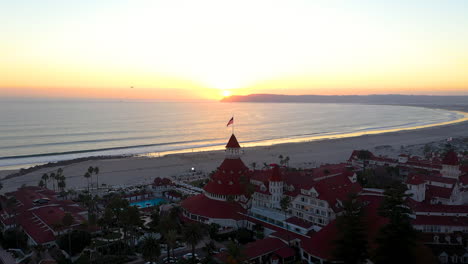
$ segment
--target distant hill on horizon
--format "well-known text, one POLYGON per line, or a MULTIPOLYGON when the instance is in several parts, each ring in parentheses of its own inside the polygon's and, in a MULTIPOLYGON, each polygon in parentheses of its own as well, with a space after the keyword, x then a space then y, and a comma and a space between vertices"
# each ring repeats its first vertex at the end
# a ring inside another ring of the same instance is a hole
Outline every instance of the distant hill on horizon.
POLYGON ((280 103, 345 103, 368 104, 379 104, 410 105, 468 105, 468 96, 444 96, 422 95, 406 95, 396 94, 374 95, 292 95, 270 94, 249 94, 251 95, 242 96, 236 95, 223 98, 220 102, 249 102, 280 103))

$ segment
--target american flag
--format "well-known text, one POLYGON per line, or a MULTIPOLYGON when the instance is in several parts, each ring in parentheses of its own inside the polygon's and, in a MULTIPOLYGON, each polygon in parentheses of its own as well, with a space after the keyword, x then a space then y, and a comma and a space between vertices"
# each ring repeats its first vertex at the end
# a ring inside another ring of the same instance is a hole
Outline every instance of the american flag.
POLYGON ((234 123, 234 117, 232 117, 227 124, 227 127, 232 124, 234 123))

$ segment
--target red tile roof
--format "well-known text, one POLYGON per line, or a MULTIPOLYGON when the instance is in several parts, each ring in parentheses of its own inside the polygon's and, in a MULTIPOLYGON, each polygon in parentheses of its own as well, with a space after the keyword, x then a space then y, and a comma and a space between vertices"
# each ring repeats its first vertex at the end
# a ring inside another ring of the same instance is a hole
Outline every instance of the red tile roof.
POLYGON ((426 187, 426 200, 430 200, 433 198, 441 198, 448 199, 451 197, 452 193, 452 188, 446 188, 437 186, 429 185, 427 186, 426 187))
POLYGON ((452 150, 448 152, 442 161, 442 164, 449 165, 459 165, 459 161, 456 153, 452 150))
MULTIPOLYGON (((316 233, 310 238, 306 238, 302 239, 301 246, 307 253, 319 258, 327 260, 333 260, 333 255, 332 253, 335 247, 334 241, 337 239, 338 231, 336 225, 336 221, 333 221, 316 233)), ((369 239, 369 245, 372 247, 376 246, 374 242, 380 228, 388 222, 388 220, 378 215, 377 211, 383 197, 371 195, 362 195, 364 196, 359 196, 361 200, 367 203, 365 210, 365 219, 367 231, 369 239)))
POLYGON ((246 244, 245 248, 244 249, 244 253, 247 257, 249 259, 255 258, 261 256, 262 256, 275 251, 282 248, 287 247, 287 246, 282 240, 275 238, 264 238, 266 239, 259 240, 246 244))
POLYGON ((466 175, 460 176, 459 178, 460 182, 464 185, 468 185, 468 174, 466 175))
POLYGON ((278 165, 276 164, 275 163, 271 171, 271 175, 269 179, 270 181, 274 181, 277 182, 282 181, 282 178, 280 169, 278 165))
POLYGON ((429 225, 450 226, 462 226, 467 227, 468 225, 468 217, 443 216, 433 216, 417 215, 415 219, 412 222, 413 225, 429 225))
POLYGON ((240 146, 237 139, 234 134, 232 134, 226 146, 226 148, 240 148, 240 146))
POLYGON ((242 161, 243 160, 239 159, 225 159, 215 173, 211 176, 209 181, 204 188, 204 190, 212 194, 223 195, 240 195, 245 194, 246 188, 245 184, 249 181, 249 170, 242 161), (241 177, 246 177, 245 182, 241 182, 241 177))
POLYGON ((284 259, 287 258, 291 257, 295 255, 295 251, 290 247, 284 247, 279 249, 274 252, 276 254, 282 258, 284 259))
MULTIPOLYGON (((85 220, 85 216, 81 215, 86 213, 86 210, 82 208, 72 201, 66 200, 58 200, 57 195, 54 191, 34 186, 27 186, 6 194, 7 197, 14 197, 18 201, 17 205, 14 209, 18 223, 35 242, 41 244, 51 242, 55 240, 53 229, 56 225, 61 223, 62 219, 66 212, 70 212, 75 221, 74 226, 85 220), (40 204, 34 201, 38 199, 48 200, 48 202, 40 204)), ((6 210, 2 210, 0 220, 7 225, 12 224, 13 217, 9 216, 6 210)))
POLYGON ((451 205, 437 204, 421 203, 417 202, 412 199, 408 199, 408 205, 412 208, 413 212, 418 213, 436 212, 445 213, 468 213, 468 205, 451 205))
MULTIPOLYGON (((242 252, 244 256, 242 260, 249 260, 273 253, 275 253, 280 256, 283 255, 288 257, 291 256, 291 249, 293 253, 295 251, 290 248, 284 242, 279 239, 275 238, 267 238, 251 242, 245 245, 242 252), (285 248, 285 250, 281 250, 285 248)), ((227 252, 222 252, 214 256, 223 263, 227 263, 228 257, 227 252)))
POLYGON ((302 249, 309 254, 322 259, 330 260, 333 258, 334 240, 337 239, 337 234, 338 232, 335 221, 333 221, 316 233, 310 238, 306 238, 302 240, 301 245, 302 249))
POLYGON ((416 174, 412 174, 414 175, 408 175, 406 182, 406 184, 414 185, 418 185, 426 183, 422 175, 416 174))
POLYGON ((350 193, 359 193, 362 189, 358 182, 352 183, 346 174, 342 174, 336 176, 324 179, 317 182, 314 187, 318 193, 318 199, 324 200, 328 202, 329 206, 333 208, 335 212, 340 209, 337 207, 337 200, 343 201, 347 199, 347 198, 350 193))
POLYGON ((242 215, 239 213, 244 213, 247 211, 241 206, 235 202, 220 201, 208 198, 204 194, 200 194, 195 196, 190 197, 184 200, 181 205, 184 209, 193 214, 209 218, 226 219, 242 219, 242 215))

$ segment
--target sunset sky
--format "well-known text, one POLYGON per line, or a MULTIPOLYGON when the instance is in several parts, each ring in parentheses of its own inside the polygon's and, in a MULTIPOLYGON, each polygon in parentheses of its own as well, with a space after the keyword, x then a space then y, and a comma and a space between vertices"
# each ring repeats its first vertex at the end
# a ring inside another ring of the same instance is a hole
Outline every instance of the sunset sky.
POLYGON ((158 99, 164 100, 219 99, 224 95, 259 93, 303 94, 380 94, 384 93, 468 95, 468 1, 437 0, 385 1, 370 0, 366 1, 298 0, 277 1, 171 0, 124 0, 56 1, 18 0, 12 1, 0 0, 0 97, 68 97, 91 98, 158 99))

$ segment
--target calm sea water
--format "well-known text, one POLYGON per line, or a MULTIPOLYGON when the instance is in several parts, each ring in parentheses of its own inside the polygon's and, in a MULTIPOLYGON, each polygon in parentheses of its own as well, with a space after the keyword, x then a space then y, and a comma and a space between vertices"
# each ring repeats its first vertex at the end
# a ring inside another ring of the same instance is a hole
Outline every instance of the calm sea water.
POLYGON ((449 111, 411 107, 360 105, 326 104, 252 103, 172 103, 150 102, 92 102, 24 101, 20 102, 6 101, 0 103, 0 169, 11 168, 15 166, 48 162, 91 156, 137 154, 190 150, 206 147, 219 148, 225 144, 232 129, 225 126, 233 114, 235 118, 235 133, 244 145, 265 143, 272 139, 281 142, 300 138, 396 128, 403 128, 442 122, 458 119, 461 115, 449 111))

